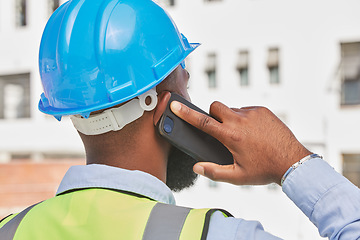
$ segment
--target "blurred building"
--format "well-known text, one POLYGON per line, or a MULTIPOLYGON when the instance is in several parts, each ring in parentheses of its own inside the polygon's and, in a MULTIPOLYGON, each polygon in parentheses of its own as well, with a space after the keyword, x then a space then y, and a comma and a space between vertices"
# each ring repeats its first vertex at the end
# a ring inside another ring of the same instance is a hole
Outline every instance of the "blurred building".
POLYGON ((57 120, 40 113, 37 109, 38 100, 42 91, 38 69, 38 53, 42 31, 50 14, 60 5, 59 1, 53 0, 0 0, 0 219, 12 212, 16 212, 31 204, 54 196, 59 183, 69 166, 84 163, 84 155, 80 139, 72 128, 68 118, 60 124, 57 120))
MULTIPOLYGON (((338 171, 360 186, 360 129, 357 125, 360 121, 360 17, 360 1, 354 0, 286 1, 282 0, 159 0, 159 4, 166 7, 181 31, 186 35, 190 42, 199 42, 203 44, 187 60, 187 67, 191 75, 189 89, 193 102, 206 111, 213 100, 219 100, 232 107, 255 105, 267 106, 286 123, 302 143, 311 150, 320 154, 338 171)), ((38 50, 42 31, 49 16, 62 2, 57 0, 0 0, 0 175, 0 217, 16 209, 20 209, 38 200, 33 199, 20 203, 10 200, 17 188, 30 189, 21 196, 28 196, 30 192, 43 191, 54 192, 58 182, 69 165, 83 163, 83 150, 80 140, 67 117, 61 123, 40 113, 37 109, 39 97, 42 92, 38 70, 38 50), (43 176, 52 186, 45 184, 43 180, 25 175, 34 170, 36 175, 43 176), (38 185, 34 189, 26 182, 29 178, 38 185), (40 173, 41 168, 45 170, 48 174, 40 173), (11 176, 23 176, 21 180, 11 176)), ((272 185, 261 187, 237 187, 200 178, 196 187, 175 195, 179 204, 194 207, 220 207, 228 210, 238 217, 260 220, 268 231, 286 239, 320 239, 316 229, 281 191, 279 187, 272 185)), ((36 195, 39 200, 49 197, 49 195, 36 195)))

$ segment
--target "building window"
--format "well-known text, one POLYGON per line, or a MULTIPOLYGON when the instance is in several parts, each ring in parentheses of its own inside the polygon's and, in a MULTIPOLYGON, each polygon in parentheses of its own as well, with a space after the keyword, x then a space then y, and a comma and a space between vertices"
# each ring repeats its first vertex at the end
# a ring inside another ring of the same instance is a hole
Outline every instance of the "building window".
POLYGON ((159 0, 160 4, 167 7, 171 6, 175 6, 175 0, 159 0))
POLYGON ((215 88, 217 87, 216 74, 216 54, 214 53, 210 53, 212 54, 208 54, 207 61, 207 63, 205 71, 207 75, 208 79, 208 87, 211 88, 215 88))
POLYGON ((269 76, 270 84, 278 84, 280 83, 279 64, 279 49, 277 48, 270 48, 268 52, 268 57, 267 66, 269 70, 269 76))
POLYGON ((9 119, 30 118, 30 74, 25 74, 0 76, 0 119, 9 119))
POLYGON ((239 53, 237 65, 237 71, 239 72, 240 80, 240 86, 248 86, 249 84, 249 62, 249 55, 248 51, 240 51, 239 53))
POLYGON ((341 46, 341 78, 342 82, 341 87, 341 105, 347 105, 360 104, 360 42, 354 42, 352 43, 342 43, 341 46))
POLYGON ((343 154, 343 175, 348 179, 354 184, 358 187, 360 187, 360 154, 343 154))
POLYGON ((27 1, 25 0, 16 0, 16 25, 20 27, 28 25, 27 24, 27 1))
POLYGON ((60 5, 60 1, 58 0, 48 0, 48 9, 49 17, 60 5))

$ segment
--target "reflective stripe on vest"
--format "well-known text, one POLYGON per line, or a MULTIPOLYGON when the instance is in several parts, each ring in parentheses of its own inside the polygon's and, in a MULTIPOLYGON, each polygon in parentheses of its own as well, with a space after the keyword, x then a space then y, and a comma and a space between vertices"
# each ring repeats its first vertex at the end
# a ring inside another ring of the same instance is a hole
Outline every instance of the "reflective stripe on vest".
MULTIPOLYGON (((42 240, 49 239, 123 239, 130 240, 134 239, 154 240, 170 240, 174 239, 185 240, 202 240, 206 239, 209 222, 211 214, 218 209, 193 209, 160 203, 154 201, 146 198, 141 198, 111 190, 103 189, 85 189, 62 195, 55 197, 44 202, 31 209, 32 206, 27 209, 28 215, 25 210, 8 221, 0 230, 0 240, 15 240, 19 239, 23 240, 32 239, 42 240), (8 231, 11 227, 16 233, 3 235, 4 231, 8 231), (15 221, 16 217, 20 219, 15 221)), ((224 211, 224 215, 230 216, 231 215, 224 211)))
POLYGON ((149 240, 158 239, 159 236, 161 236, 161 239, 180 239, 180 234, 186 219, 191 209, 183 207, 175 207, 172 205, 167 204, 157 203, 152 210, 147 223, 143 236, 143 240, 149 240), (168 216, 171 216, 171 221, 169 221, 168 216))
POLYGON ((20 223, 23 218, 34 206, 38 204, 38 203, 31 206, 30 206, 18 214, 10 220, 1 228, 0 229, 0 234, 1 240, 12 240, 14 237, 16 231, 20 223))

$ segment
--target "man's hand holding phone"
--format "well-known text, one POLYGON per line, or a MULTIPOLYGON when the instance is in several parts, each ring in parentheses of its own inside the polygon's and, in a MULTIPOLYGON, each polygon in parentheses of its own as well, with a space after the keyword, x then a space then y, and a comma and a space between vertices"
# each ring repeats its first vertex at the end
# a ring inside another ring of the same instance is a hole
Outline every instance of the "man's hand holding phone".
POLYGON ((196 106, 179 95, 174 93, 172 93, 165 110, 157 124, 158 133, 174 146, 198 161, 205 162, 203 161, 211 162, 222 165, 226 165, 234 163, 232 154, 224 145, 215 138, 200 130, 175 115, 170 109, 171 102, 176 101, 183 103, 188 107, 196 111, 209 116, 208 114, 196 106))
POLYGON ((220 181, 227 182, 238 185, 260 185, 274 182, 279 184, 283 175, 289 168, 293 164, 311 153, 300 143, 286 125, 269 110, 263 107, 230 108, 219 102, 214 102, 210 108, 210 117, 199 112, 195 111, 181 103, 175 101, 171 103, 171 110, 179 117, 194 126, 214 137, 224 144, 233 155, 234 161, 234 165, 220 165, 208 162, 199 162, 194 167, 194 172, 207 177, 215 181, 220 181))

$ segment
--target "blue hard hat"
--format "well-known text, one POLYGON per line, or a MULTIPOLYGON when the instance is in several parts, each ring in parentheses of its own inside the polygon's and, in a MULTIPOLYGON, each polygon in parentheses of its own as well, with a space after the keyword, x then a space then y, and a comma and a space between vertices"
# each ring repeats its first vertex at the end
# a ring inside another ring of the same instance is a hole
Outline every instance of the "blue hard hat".
POLYGON ((79 114, 87 118, 91 112, 111 107, 131 99, 153 88, 168 76, 199 44, 189 42, 178 30, 170 16, 159 6, 151 0, 70 0, 58 8, 49 19, 42 36, 39 55, 39 68, 44 91, 39 102, 40 111, 54 116, 60 120, 62 116, 79 114))

